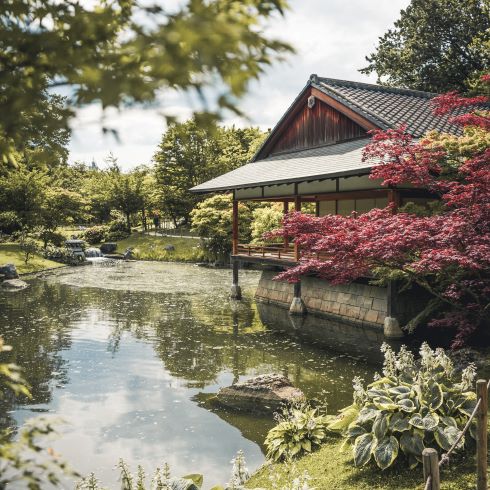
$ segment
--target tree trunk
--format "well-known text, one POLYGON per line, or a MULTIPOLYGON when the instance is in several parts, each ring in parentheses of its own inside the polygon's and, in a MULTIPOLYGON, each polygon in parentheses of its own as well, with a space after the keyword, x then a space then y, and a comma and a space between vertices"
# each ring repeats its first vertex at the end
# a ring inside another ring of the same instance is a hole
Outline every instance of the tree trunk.
POLYGON ((130 234, 131 232, 131 226, 130 217, 130 213, 126 213, 127 225, 127 229, 130 234))
POLYGON ((148 229, 146 216, 146 212, 144 206, 141 211, 142 215, 142 222, 144 231, 147 231, 148 229))

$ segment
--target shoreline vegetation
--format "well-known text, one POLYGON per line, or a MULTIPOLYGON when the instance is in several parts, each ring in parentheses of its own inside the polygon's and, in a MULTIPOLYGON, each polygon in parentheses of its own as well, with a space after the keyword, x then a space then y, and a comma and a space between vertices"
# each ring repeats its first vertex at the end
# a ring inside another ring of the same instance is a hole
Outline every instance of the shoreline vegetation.
MULTIPOLYGON (((250 480, 246 483, 245 488, 250 489, 260 488, 270 490, 283 488, 292 478, 307 472, 310 478, 310 487, 321 490, 424 490, 422 471, 421 467, 411 470, 400 463, 382 472, 372 464, 360 469, 354 466, 351 446, 344 444, 340 438, 333 436, 329 436, 326 442, 316 451, 290 463, 266 463, 253 474, 250 480)), ((446 490, 462 490, 475 488, 476 484, 475 462, 473 457, 456 457, 450 465, 441 469, 441 489, 446 490)))
MULTIPOLYGON (((127 248, 133 248, 133 256, 135 260, 195 263, 206 261, 204 252, 200 245, 200 240, 195 238, 174 236, 151 235, 143 232, 136 232, 128 237, 117 242, 117 253, 124 253, 127 248), (166 251, 165 247, 171 248, 166 251)), ((64 264, 43 258, 40 253, 34 253, 26 265, 24 255, 19 243, 13 242, 0 243, 0 265, 11 263, 15 265, 19 275, 36 273, 67 266, 64 264)))

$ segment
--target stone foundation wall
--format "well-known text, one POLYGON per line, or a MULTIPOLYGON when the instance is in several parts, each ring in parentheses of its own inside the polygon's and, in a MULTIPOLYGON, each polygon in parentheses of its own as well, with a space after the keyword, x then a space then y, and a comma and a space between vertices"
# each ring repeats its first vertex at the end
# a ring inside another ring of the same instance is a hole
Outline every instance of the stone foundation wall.
MULTIPOLYGON (((384 319, 387 315, 387 289, 360 283, 341 285, 332 285, 317 278, 307 277, 302 280, 301 287, 301 296, 309 312, 356 324, 382 327, 384 319)), ((293 285, 280 281, 272 281, 273 277, 278 273, 273 271, 263 271, 255 296, 260 301, 275 304, 289 308, 293 298, 293 285)))

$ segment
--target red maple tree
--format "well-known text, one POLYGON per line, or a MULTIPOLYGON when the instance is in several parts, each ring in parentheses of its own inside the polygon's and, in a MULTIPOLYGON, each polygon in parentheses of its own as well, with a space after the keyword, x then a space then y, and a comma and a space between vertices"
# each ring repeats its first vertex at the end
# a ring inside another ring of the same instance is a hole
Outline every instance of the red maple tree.
MULTIPOLYGON (((284 217, 282 228, 271 234, 292 236, 301 247, 302 259, 298 265, 280 274, 277 279, 295 282, 304 274, 314 274, 333 283, 346 283, 361 277, 369 277, 382 283, 393 279, 406 285, 417 284, 430 292, 433 298, 422 313, 405 326, 410 330, 421 324, 440 327, 451 327, 453 336, 452 347, 460 347, 490 324, 490 113, 487 109, 488 97, 463 98, 454 92, 433 98, 435 114, 457 113, 450 120, 463 127, 462 135, 456 136, 432 132, 418 142, 404 128, 372 131, 372 140, 364 149, 363 159, 374 162, 370 178, 383 180, 382 185, 392 187, 407 183, 427 190, 439 198, 429 211, 407 206, 396 211, 392 205, 384 209, 374 209, 362 215, 313 217, 307 214, 291 213, 284 217)), ((485 92, 490 88, 490 75, 484 75, 481 80, 485 92)))

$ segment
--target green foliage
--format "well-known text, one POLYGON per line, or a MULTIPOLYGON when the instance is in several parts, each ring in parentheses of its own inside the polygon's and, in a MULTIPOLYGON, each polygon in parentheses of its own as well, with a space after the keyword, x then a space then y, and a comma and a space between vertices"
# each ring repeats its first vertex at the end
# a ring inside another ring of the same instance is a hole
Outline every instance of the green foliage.
POLYGON ((87 243, 92 245, 94 244, 98 244, 106 240, 109 231, 109 227, 105 225, 98 225, 87 229, 82 232, 82 237, 87 243))
POLYGON ((2 211, 0 214, 0 232, 5 234, 10 235, 21 230, 22 225, 17 215, 14 211, 2 211))
POLYGON ((48 260, 65 264, 73 264, 73 256, 65 247, 49 245, 41 251, 42 257, 48 260))
POLYGON ((20 242, 20 248, 24 256, 24 263, 27 265, 29 261, 32 257, 34 255, 38 252, 38 245, 35 240, 24 235, 22 235, 20 242))
MULTIPOLYGON (((264 243, 263 234, 274 230, 280 228, 281 222, 283 217, 282 204, 275 204, 273 205, 268 205, 255 209, 252 214, 253 218, 251 226, 251 235, 253 243, 264 243)), ((281 241, 281 238, 277 239, 281 241)))
POLYGON ((327 434, 327 417, 318 413, 318 409, 313 408, 306 403, 300 403, 284 409, 283 413, 278 418, 278 424, 270 430, 266 438, 265 443, 268 451, 266 456, 273 461, 288 460, 294 457, 299 457, 314 450, 320 446, 325 439, 327 434))
MULTIPOLYGON (((207 253, 209 260, 226 262, 231 249, 232 231, 232 198, 228 195, 216 195, 200 202, 191 213, 192 227, 192 231, 196 231, 203 240, 203 247, 207 253)), ((238 211, 238 217, 240 226, 239 231, 239 240, 243 242, 248 242, 250 238, 250 232, 251 212, 249 206, 239 202, 238 211)))
MULTIPOLYGON (((379 468, 384 470, 392 465, 401 454, 411 469, 422 461, 422 452, 425 447, 437 447, 446 452, 456 442, 476 403, 476 395, 471 389, 475 374, 474 366, 470 364, 462 373, 460 380, 456 381, 452 362, 443 349, 432 350, 425 342, 420 349, 420 361, 416 362, 412 353, 403 345, 397 355, 386 343, 382 348, 384 355, 383 377, 377 375, 374 382, 365 389, 360 378, 354 378, 354 404, 345 408, 328 424, 328 429, 339 432, 353 444, 354 462, 356 466, 364 466, 373 459, 379 468)), ((458 446, 460 450, 467 447, 469 438, 473 437, 474 426, 471 425, 470 436, 464 436, 458 446)))
POLYGON ((50 243, 56 247, 62 247, 67 238, 61 233, 59 233, 44 229, 39 234, 39 238, 43 241, 45 249, 50 243))
POLYGON ((191 211, 202 198, 201 196, 191 193, 189 189, 203 182, 234 169, 250 161, 258 144, 264 139, 264 134, 257 128, 238 129, 234 127, 226 128, 216 125, 209 127, 204 127, 194 118, 183 123, 170 126, 163 136, 158 149, 154 156, 157 188, 156 197, 157 204, 176 225, 182 222, 187 223, 191 211))
POLYGON ((366 58, 370 65, 360 71, 366 74, 377 72, 378 81, 391 85, 432 92, 443 92, 451 90, 464 91, 471 87, 474 80, 482 71, 489 69, 490 33, 490 6, 487 0, 467 0, 463 2, 459 0, 412 0, 409 6, 400 12, 400 18, 396 21, 393 29, 389 29, 380 39, 376 51, 366 58))
POLYGON ((169 12, 166 7, 133 0, 95 1, 88 4, 78 2, 12 0, 0 3, 0 51, 4 54, 0 61, 0 86, 1 90, 0 155, 3 161, 15 163, 18 152, 28 148, 31 141, 39 141, 38 132, 41 127, 49 141, 52 134, 66 129, 69 118, 74 114, 73 107, 98 102, 103 107, 121 107, 129 104, 153 102, 162 90, 172 89, 194 93, 207 109, 200 119, 216 118, 225 109, 237 112, 236 100, 245 94, 250 80, 258 78, 266 67, 291 48, 285 44, 264 34, 264 27, 272 17, 286 8, 285 0, 197 1, 190 0, 180 3, 169 12), (48 94, 48 90, 62 86, 70 95, 64 102, 66 106, 57 107, 59 101, 48 94))
MULTIPOLYGON (((14 442, 11 441, 12 437, 11 431, 0 431, 0 488, 7 488, 11 485, 24 485, 31 490, 40 490, 52 486, 59 486, 61 475, 80 477, 73 471, 51 450, 44 447, 43 443, 47 437, 55 433, 52 423, 42 418, 38 418, 27 421, 14 442)), ((30 391, 22 375, 21 370, 16 364, 6 363, 2 361, 0 365, 0 399, 5 398, 9 392, 15 396, 31 397, 30 391)), ((2 338, 0 338, 0 355, 10 351, 10 347, 5 345, 2 338)))

